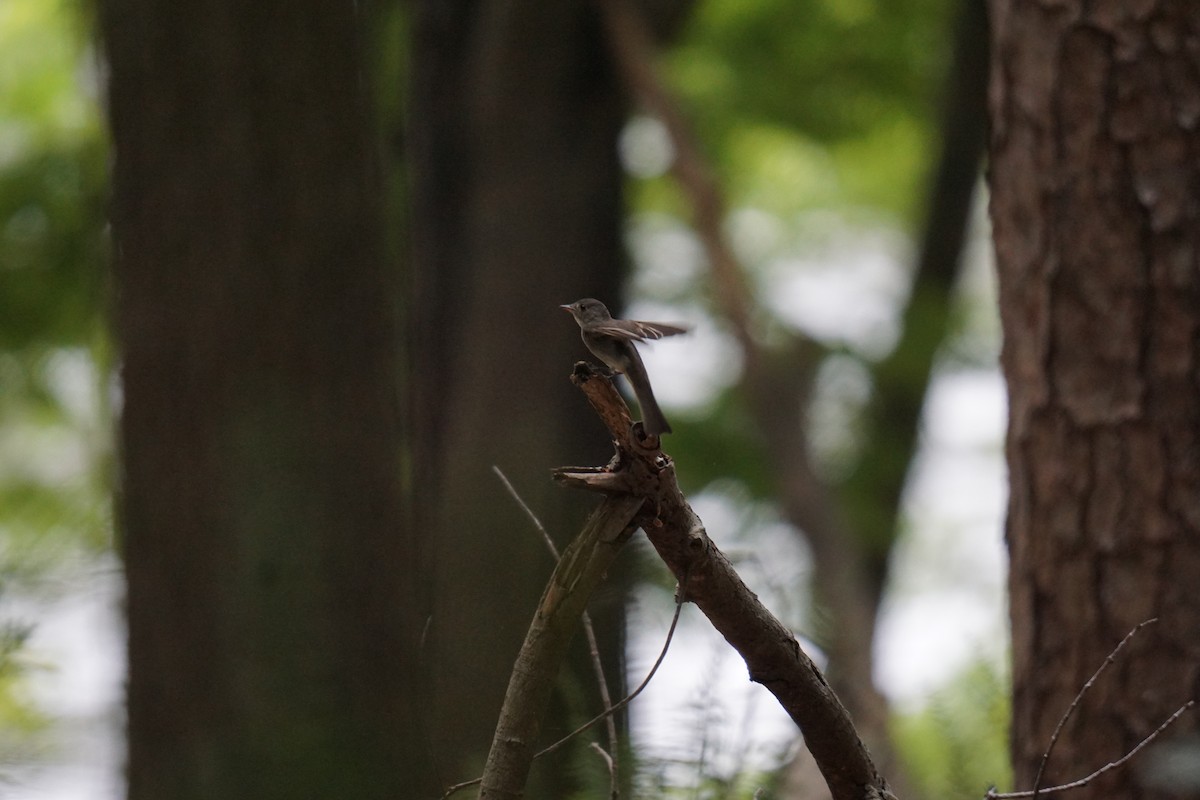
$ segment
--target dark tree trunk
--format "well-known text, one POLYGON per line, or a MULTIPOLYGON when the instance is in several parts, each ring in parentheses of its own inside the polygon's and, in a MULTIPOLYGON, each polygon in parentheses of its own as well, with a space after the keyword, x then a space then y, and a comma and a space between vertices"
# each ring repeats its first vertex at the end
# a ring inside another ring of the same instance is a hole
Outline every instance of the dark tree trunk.
MULTIPOLYGON (((426 657, 435 667, 431 696, 438 767, 446 783, 480 774, 511 668, 553 562, 531 526, 490 470, 499 465, 561 543, 578 531, 588 506, 549 482, 550 467, 608 458, 607 438, 567 380, 574 361, 587 357, 572 319, 556 306, 588 295, 615 300, 621 263, 620 216, 621 179, 615 142, 625 114, 593 10, 587 2, 423 2, 415 10, 410 136, 417 291, 412 313, 417 400, 413 428, 417 433, 415 486, 419 491, 421 524, 437 557, 429 578, 436 599, 426 657)), ((600 620, 611 681, 619 681, 621 594, 611 592, 592 608, 600 620)), ((577 718, 597 712, 594 679, 585 661, 561 684, 577 718)), ((559 713, 547 726, 547 737, 566 732, 567 713, 559 713)), ((532 796, 566 796, 567 783, 530 791, 532 796)))
POLYGON ((116 154, 114 207, 116 314, 123 386, 121 531, 128 579, 129 659, 129 798, 183 798, 406 797, 425 788, 421 728, 411 696, 422 602, 414 593, 414 531, 402 526, 398 324, 393 313, 398 281, 382 257, 380 205, 359 22, 353 5, 319 2, 178 4, 159 0, 105 0, 100 17, 109 64, 111 117, 116 154))
MULTIPOLYGON (((1127 752, 1200 687, 1200 382, 1200 18, 1191 0, 1047 4, 994 0, 991 187, 1005 346, 1002 358, 1011 396, 1008 453, 1011 481, 1008 529, 1014 667, 1013 749, 1018 786, 1029 787, 1055 724, 1084 682, 1131 627, 1152 616, 1161 620, 1138 637, 1086 697, 1059 742, 1044 783, 1079 777, 1127 752)), ((1114 771, 1074 797, 1160 797, 1139 785, 1139 770, 1114 771)), ((1182 727, 1197 729, 1194 715, 1182 727)))

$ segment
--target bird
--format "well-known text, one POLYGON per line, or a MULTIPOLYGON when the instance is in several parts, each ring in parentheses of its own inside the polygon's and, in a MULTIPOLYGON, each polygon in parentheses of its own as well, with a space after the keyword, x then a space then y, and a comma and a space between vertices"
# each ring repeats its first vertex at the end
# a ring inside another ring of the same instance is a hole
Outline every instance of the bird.
POLYGON ((594 298, 586 298, 559 307, 571 313, 581 330, 581 337, 586 347, 614 373, 624 374, 632 388, 641 410, 645 433, 656 437, 672 430, 656 402, 645 367, 634 343, 688 332, 686 327, 675 325, 613 318, 605 305, 594 298))

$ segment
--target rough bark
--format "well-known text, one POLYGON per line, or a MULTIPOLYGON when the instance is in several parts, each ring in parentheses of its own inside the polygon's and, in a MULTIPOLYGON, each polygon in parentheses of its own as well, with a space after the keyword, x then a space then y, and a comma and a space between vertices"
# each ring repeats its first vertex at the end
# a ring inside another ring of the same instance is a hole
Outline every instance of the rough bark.
POLYGON ((396 276, 381 257, 382 230, 359 21, 351 4, 210 2, 187 6, 158 0, 108 0, 99 6, 110 75, 109 93, 115 154, 113 214, 117 332, 122 368, 120 527, 128 587, 128 796, 134 800, 170 798, 401 797, 428 785, 411 680, 422 616, 405 571, 412 570, 413 532, 402 525, 396 276))
MULTIPOLYGON (((1012 740, 1018 787, 1029 787, 1051 731, 1079 687, 1126 632, 1148 617, 1159 617, 1095 686, 1065 729, 1043 784, 1078 777, 1127 751, 1200 688, 1200 513, 1200 164, 1200 20, 1189 0, 1040 3, 994 0, 991 169, 992 207, 1005 342, 1002 360, 1011 399, 1007 449, 1011 486, 1007 532, 1011 561, 1014 702, 1012 740)), ((1076 793, 1076 797, 1153 797, 1134 770, 1119 770, 1076 793)), ((1194 717, 1175 729, 1197 728, 1194 717)))

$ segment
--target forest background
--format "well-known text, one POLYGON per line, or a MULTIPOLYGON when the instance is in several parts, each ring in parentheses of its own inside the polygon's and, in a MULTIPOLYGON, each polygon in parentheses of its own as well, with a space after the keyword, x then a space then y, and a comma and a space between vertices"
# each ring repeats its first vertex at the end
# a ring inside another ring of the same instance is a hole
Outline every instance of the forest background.
MULTIPOLYGON (((402 336, 403 436, 390 440, 408 480, 405 545, 429 535, 389 569, 413 578, 429 649, 402 666, 428 678, 428 723, 438 785, 470 777, 480 763, 516 646, 550 565, 525 519, 490 470, 498 465, 560 540, 581 520, 584 503, 545 480, 551 466, 604 458, 605 439, 565 381, 572 362, 586 354, 556 304, 594 293, 638 318, 688 322, 695 333, 648 350, 649 372, 676 432, 666 443, 697 509, 759 595, 820 654, 869 743, 907 796, 979 796, 991 783, 1006 785, 1007 645, 1002 596, 1003 385, 996 362, 1000 338, 982 186, 988 41, 981 4, 929 0, 790 3, 714 1, 647 7, 644 31, 662 52, 648 59, 599 6, 515 20, 463 6, 373 4, 358 10, 346 62, 289 55, 287 37, 213 78, 234 111, 199 90, 192 130, 222 146, 240 143, 241 166, 268 163, 240 130, 265 85, 286 85, 297 74, 366 76, 368 112, 378 198, 350 201, 361 217, 380 211, 386 236, 345 270, 362 272, 365 287, 394 289, 402 336)), ((44 797, 117 797, 124 791, 122 602, 153 615, 168 598, 124 594, 112 494, 119 474, 114 419, 126 399, 114 337, 105 49, 134 59, 122 3, 101 4, 102 47, 90 10, 67 3, 8 0, 0 9, 0 436, 0 607, 5 636, 0 667, 0 761, 9 780, 44 797)), ((632 715, 628 781, 643 788, 734 797, 807 779, 795 741, 700 621, 685 622, 674 657, 632 715)), ((608 666, 635 682, 653 656, 672 607, 668 575, 638 548, 596 610, 608 666)), ((534 776, 549 797, 603 784, 603 767, 581 747, 534 776)), ((279 296, 280 327, 262 326, 259 336, 286 336, 307 318, 285 263, 247 291, 279 296)), ((555 730, 589 714, 595 701, 584 658, 558 689, 555 730)), ((196 43, 255 43, 261 21, 202 18, 192 30, 196 43)), ((243 285, 234 269, 183 275, 181 288, 157 287, 162 313, 198 286, 243 285)), ((236 212, 275 192, 303 191, 270 171, 222 199, 236 212)), ((236 321, 210 308, 193 319, 218 348, 236 321)), ((118 95, 118 117, 154 107, 118 95)), ((212 64, 162 76, 182 86, 212 64)), ((235 370, 274 374, 253 358, 235 370)), ((209 405, 238 387, 214 385, 209 405)), ((181 175, 204 197, 204 176, 181 175)), ((174 27, 151 52, 170 52, 174 27)), ((199 652, 179 629, 179 649, 199 652)), ((151 83, 129 91, 156 98, 151 83)))

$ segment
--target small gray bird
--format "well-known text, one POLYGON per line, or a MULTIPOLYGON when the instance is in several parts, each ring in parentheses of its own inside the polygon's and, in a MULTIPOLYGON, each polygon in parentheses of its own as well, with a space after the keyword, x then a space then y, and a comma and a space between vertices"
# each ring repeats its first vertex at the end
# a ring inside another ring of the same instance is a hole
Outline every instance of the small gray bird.
POLYGON ((674 325, 631 320, 614 319, 604 304, 594 299, 586 298, 559 307, 571 313, 581 329, 581 338, 589 350, 614 372, 624 374, 632 387, 643 415, 643 426, 647 434, 658 436, 672 431, 654 397, 646 370, 634 343, 684 333, 686 328, 674 325))

